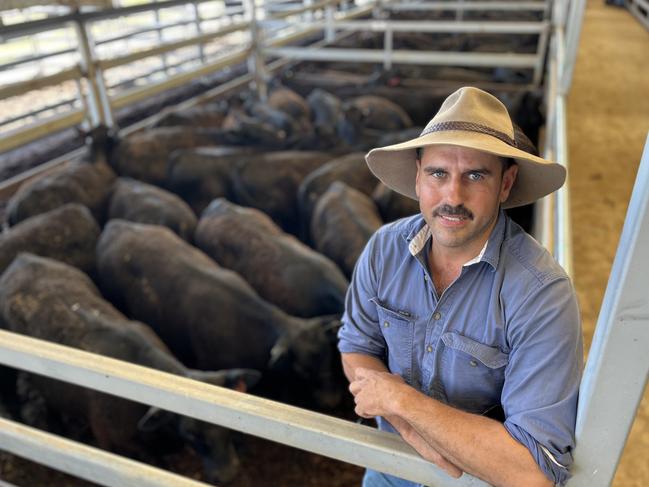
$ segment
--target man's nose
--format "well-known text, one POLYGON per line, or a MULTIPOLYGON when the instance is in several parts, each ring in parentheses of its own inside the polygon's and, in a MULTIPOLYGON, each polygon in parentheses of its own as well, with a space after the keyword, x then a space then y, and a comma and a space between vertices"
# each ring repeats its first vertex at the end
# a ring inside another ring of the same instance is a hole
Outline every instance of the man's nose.
POLYGON ((446 203, 452 206, 458 206, 464 203, 466 195, 464 186, 462 183, 461 178, 452 178, 446 186, 446 192, 445 197, 446 203))

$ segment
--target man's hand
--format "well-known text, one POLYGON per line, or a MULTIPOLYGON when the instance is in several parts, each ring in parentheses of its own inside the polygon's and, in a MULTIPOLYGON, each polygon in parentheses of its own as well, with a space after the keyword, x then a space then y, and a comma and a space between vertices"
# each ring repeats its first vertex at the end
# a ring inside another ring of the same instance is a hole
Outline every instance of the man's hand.
POLYGON ((378 416, 384 416, 401 435, 405 441, 411 445, 422 457, 434 463, 448 473, 451 477, 458 478, 463 474, 462 470, 450 462, 430 445, 416 432, 412 426, 400 417, 393 414, 391 404, 401 394, 408 393, 409 387, 399 375, 358 367, 355 371, 355 380, 350 384, 349 389, 355 397, 356 406, 355 411, 359 416, 367 418, 378 416))
POLYGON ((385 416, 393 414, 388 403, 402 393, 403 389, 409 387, 400 376, 386 372, 382 372, 364 368, 357 368, 355 371, 355 380, 350 383, 349 390, 354 395, 356 405, 355 412, 360 416, 366 418, 371 418, 377 416, 385 416))

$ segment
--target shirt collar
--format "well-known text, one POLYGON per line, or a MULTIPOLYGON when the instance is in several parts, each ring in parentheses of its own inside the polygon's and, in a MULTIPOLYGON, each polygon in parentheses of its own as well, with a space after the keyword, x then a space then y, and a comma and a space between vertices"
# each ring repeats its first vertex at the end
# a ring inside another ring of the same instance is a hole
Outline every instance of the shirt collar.
MULTIPOLYGON (((495 271, 498 264, 501 246, 504 238, 504 233, 506 222, 506 217, 503 210, 500 210, 496 224, 487 241, 477 256, 465 263, 463 267, 484 261, 491 265, 495 271)), ((421 225, 416 225, 408 235, 404 235, 409 244, 408 248, 411 255, 416 256, 425 248, 428 241, 431 237, 431 230, 422 218, 421 225)))

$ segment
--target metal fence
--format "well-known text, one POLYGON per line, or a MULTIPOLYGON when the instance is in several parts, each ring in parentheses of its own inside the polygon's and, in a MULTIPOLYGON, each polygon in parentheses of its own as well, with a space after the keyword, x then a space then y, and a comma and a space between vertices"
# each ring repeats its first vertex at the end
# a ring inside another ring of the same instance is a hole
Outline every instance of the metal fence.
MULTIPOLYGON (((399 438, 356 424, 110 359, 0 331, 0 363, 132 399, 362 466, 378 469, 411 480, 439 486, 484 485, 481 481, 466 475, 454 481, 425 461, 399 438)), ((317 29, 334 34, 343 30, 373 30, 388 33, 405 27, 398 23, 349 22, 352 18, 370 13, 377 4, 369 3, 334 12, 330 2, 302 6, 289 2, 277 2, 260 13, 250 3, 244 6, 245 18, 233 20, 233 25, 202 33, 189 40, 173 41, 135 53, 108 58, 95 58, 93 43, 84 24, 125 15, 125 10, 88 14, 72 14, 64 21, 75 25, 85 50, 81 65, 36 80, 32 86, 43 86, 80 77, 89 85, 83 93, 93 121, 109 123, 111 110, 230 64, 251 59, 251 66, 261 67, 266 56, 303 56, 281 47, 317 29), (276 33, 263 39, 252 29, 250 44, 193 71, 172 76, 159 83, 110 97, 101 73, 122 65, 186 47, 204 44, 213 38, 246 29, 262 13, 268 31, 276 33), (276 20, 292 20, 290 27, 276 20), (316 23, 301 25, 306 18, 316 23)), ((570 485, 609 485, 645 384, 649 367, 645 351, 649 345, 649 317, 639 283, 647 268, 646 250, 649 246, 649 141, 641 166, 582 385, 578 419, 575 476, 570 485), (606 417, 619 417, 614 434, 600 425, 606 417), (625 394, 617 393, 623 380, 625 394)), ((101 470, 105 485, 164 485, 164 473, 99 452, 3 420, 0 429, 1 448, 97 482, 96 473, 101 470), (159 483, 143 484, 145 478, 160 479, 159 483)), ((552 19, 533 29, 552 37, 547 88, 548 116, 546 131, 546 154, 567 165, 565 101, 570 85, 585 0, 555 1, 552 19)), ((541 208, 542 238, 571 272, 567 184, 559 195, 547 199, 541 208)), ((80 109, 42 127, 41 132, 81 122, 86 116, 80 109)), ((38 131, 32 128, 20 137, 2 141, 4 149, 34 138, 38 131)), ((26 89, 25 84, 0 87, 0 97, 26 89)), ((448 2, 460 13, 477 6, 469 2, 448 2)), ((1 31, 3 36, 24 35, 25 25, 1 31)), ((403 62, 387 49, 378 62, 403 62)), ((393 4, 388 8, 427 8, 434 4, 393 4)), ((27 26, 35 32, 56 24, 52 20, 27 26)), ((257 76, 258 85, 263 85, 261 68, 247 75, 246 82, 257 76)), ((198 485, 195 481, 172 479, 168 485, 198 485)), ((544 2, 522 2, 528 8, 548 8, 544 2)), ((174 0, 163 3, 165 7, 189 3, 174 0)), ((448 28, 439 24, 433 27, 418 25, 423 30, 448 28)), ((129 10, 129 14, 147 10, 140 7, 129 10)), ((464 29, 478 28, 467 23, 464 29)))

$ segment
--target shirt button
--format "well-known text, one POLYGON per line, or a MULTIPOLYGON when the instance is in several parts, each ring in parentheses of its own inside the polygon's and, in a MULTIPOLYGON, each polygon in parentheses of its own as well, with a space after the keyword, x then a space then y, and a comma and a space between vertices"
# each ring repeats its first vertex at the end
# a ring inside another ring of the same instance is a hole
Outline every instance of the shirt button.
POLYGON ((428 277, 425 273, 424 278, 425 279, 423 280, 428 281, 428 277))
POLYGON ((472 359, 469 363, 472 367, 476 367, 478 365, 477 361, 473 360, 472 359))
POLYGON ((386 328, 390 326, 389 322, 388 321, 384 321, 383 326, 386 328))
POLYGON ((435 320, 439 320, 441 317, 441 313, 439 312, 435 312, 433 315, 433 319, 435 320))
POLYGON ((426 349, 428 353, 432 352, 433 349, 431 345, 428 345, 426 349))

